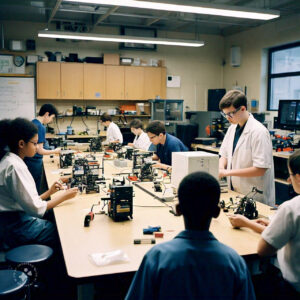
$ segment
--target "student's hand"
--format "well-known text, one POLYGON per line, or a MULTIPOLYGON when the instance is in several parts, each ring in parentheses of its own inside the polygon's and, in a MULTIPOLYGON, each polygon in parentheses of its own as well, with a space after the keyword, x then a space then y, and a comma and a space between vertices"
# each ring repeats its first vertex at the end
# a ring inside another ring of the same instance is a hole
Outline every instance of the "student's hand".
POLYGON ((219 179, 224 178, 222 177, 227 177, 228 175, 228 170, 224 169, 219 169, 219 179))
POLYGON ((68 189, 63 192, 63 197, 64 201, 74 198, 77 195, 78 191, 78 187, 76 187, 68 189))
POLYGON ((49 190, 50 194, 51 195, 55 193, 60 190, 63 190, 64 189, 62 184, 63 183, 59 181, 55 181, 52 185, 49 190))
POLYGON ((135 144, 131 143, 126 144, 131 147, 134 147, 134 145, 135 144))
POLYGON ((70 178, 72 178, 72 176, 70 175, 68 176, 61 176, 59 180, 59 182, 64 183, 68 183, 70 178))
POLYGON ((57 148, 53 150, 54 152, 52 153, 56 154, 60 154, 61 152, 61 148, 57 148))
POLYGON ((247 227, 247 226, 250 221, 249 219, 244 216, 237 214, 229 214, 228 217, 233 227, 237 228, 242 227, 247 227))
POLYGON ((258 218, 260 219, 255 219, 257 220, 253 221, 259 224, 264 226, 268 226, 270 222, 269 220, 262 218, 258 218))
POLYGON ((171 171, 171 167, 165 164, 160 163, 156 163, 152 165, 153 167, 165 170, 168 170, 169 167, 171 171))

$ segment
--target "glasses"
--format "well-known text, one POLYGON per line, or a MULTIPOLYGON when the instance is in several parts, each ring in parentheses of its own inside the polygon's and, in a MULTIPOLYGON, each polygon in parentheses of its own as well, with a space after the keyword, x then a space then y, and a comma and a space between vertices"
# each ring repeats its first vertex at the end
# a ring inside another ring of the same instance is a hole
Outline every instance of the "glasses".
POLYGON ((158 136, 156 135, 149 137, 150 140, 154 139, 154 138, 158 136))
POLYGON ((239 111, 240 111, 241 107, 240 107, 235 110, 235 111, 227 113, 221 112, 220 111, 221 115, 225 118, 229 118, 227 117, 232 118, 233 118, 235 114, 239 111))
POLYGON ((35 146, 39 145, 38 144, 37 142, 29 141, 29 143, 31 143, 35 146))

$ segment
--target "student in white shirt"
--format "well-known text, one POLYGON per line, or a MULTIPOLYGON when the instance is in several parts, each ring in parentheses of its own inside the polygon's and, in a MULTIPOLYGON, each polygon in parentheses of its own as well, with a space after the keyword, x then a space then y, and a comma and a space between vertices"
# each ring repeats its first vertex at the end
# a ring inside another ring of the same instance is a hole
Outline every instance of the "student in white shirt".
POLYGON ((105 113, 99 117, 102 124, 106 127, 107 127, 107 135, 106 140, 104 143, 104 144, 117 143, 123 143, 123 137, 121 132, 118 126, 113 122, 112 121, 112 117, 106 113, 105 113))
POLYGON ((4 120, 0 121, 0 239, 6 247, 11 248, 22 245, 35 243, 47 245, 55 249, 59 244, 59 240, 55 225, 46 220, 42 219, 46 211, 67 200, 76 196, 77 188, 66 190, 50 200, 45 200, 62 188, 61 182, 56 181, 43 195, 38 195, 35 182, 24 161, 24 157, 31 157, 35 155, 37 151, 38 141, 38 130, 35 124, 23 118, 18 118, 13 120, 4 120))
POLYGON ((142 121, 138 119, 135 119, 131 121, 130 126, 131 131, 135 136, 133 143, 128 143, 128 146, 131 146, 135 148, 145 150, 149 150, 149 148, 151 144, 150 140, 147 134, 143 130, 143 125, 142 121))
MULTIPOLYGON (((261 238, 258 247, 258 254, 262 256, 271 256, 277 253, 278 262, 284 281, 280 281, 273 289, 280 287, 279 291, 275 290, 274 294, 278 297, 274 299, 300 299, 300 213, 300 195, 299 195, 280 205, 276 214, 272 217, 271 221, 264 219, 250 220, 243 216, 239 215, 229 216, 231 222, 234 227, 247 227, 261 234, 261 238)), ((289 177, 287 182, 292 183, 294 191, 298 194, 300 194, 300 149, 290 156, 288 163, 289 177)))

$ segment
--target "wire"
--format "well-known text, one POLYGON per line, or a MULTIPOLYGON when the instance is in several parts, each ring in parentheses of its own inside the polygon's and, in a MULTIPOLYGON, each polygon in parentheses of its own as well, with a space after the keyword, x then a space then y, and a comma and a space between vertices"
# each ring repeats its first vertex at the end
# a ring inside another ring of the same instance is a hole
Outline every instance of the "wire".
POLYGON ((83 116, 81 116, 81 119, 84 124, 86 128, 87 131, 88 129, 88 127, 84 121, 83 116))

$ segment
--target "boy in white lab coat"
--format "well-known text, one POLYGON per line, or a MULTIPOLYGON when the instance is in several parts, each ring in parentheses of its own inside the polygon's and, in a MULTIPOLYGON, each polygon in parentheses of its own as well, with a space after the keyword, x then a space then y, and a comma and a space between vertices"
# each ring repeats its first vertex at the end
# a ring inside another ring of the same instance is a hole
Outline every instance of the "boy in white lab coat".
POLYGON ((102 124, 106 127, 107 127, 107 135, 106 140, 104 143, 104 144, 117 143, 123 143, 123 137, 121 132, 118 126, 113 122, 112 121, 112 117, 106 113, 105 113, 99 117, 102 124))
POLYGON ((247 98, 241 91, 235 90, 230 90, 221 100, 219 106, 221 113, 231 124, 225 136, 220 149, 219 172, 219 178, 228 177, 228 185, 230 189, 243 194, 247 194, 255 187, 263 192, 263 195, 258 195, 255 199, 272 206, 275 204, 275 195, 274 172, 272 146, 270 135, 267 129, 247 111, 247 98))
POLYGON ((150 140, 147 134, 143 130, 143 125, 142 121, 138 119, 135 119, 131 121, 130 126, 131 131, 135 136, 133 143, 128 143, 128 146, 131 146, 135 148, 145 150, 149 150, 149 148, 151 144, 150 140))

